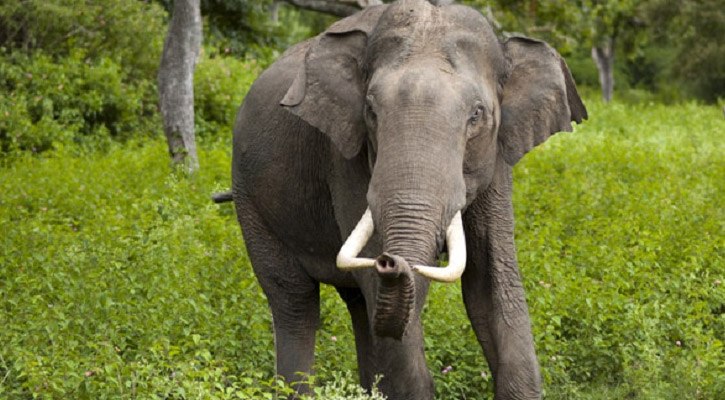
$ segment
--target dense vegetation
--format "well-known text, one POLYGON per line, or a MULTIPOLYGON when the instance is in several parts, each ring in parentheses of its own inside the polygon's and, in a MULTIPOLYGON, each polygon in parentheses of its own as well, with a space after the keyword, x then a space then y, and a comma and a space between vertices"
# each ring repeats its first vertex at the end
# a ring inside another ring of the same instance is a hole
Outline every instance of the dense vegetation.
MULTIPOLYGON (((124 141, 131 138, 154 137, 163 133, 159 114, 156 77, 165 31, 165 12, 159 4, 124 0, 87 1, 83 0, 30 0, 22 2, 13 1, 0 5, 0 155, 20 151, 43 152, 54 145, 79 144, 88 148, 103 149, 111 141, 124 141)), ((226 38, 216 30, 207 35, 208 42, 200 58, 195 81, 195 128, 197 136, 223 135, 229 130, 238 107, 248 87, 259 72, 277 57, 284 48, 317 32, 330 18, 313 16, 285 8, 280 14, 280 24, 285 23, 286 31, 277 34, 273 47, 261 47, 256 41, 246 47, 246 57, 239 59, 242 36, 226 38)), ((234 11, 222 8, 215 15, 230 18, 234 11)), ((271 28, 249 37, 257 41, 262 33, 275 34, 271 28)))
MULTIPOLYGON (((269 312, 250 268, 231 205, 213 206, 207 195, 229 185, 229 140, 202 142, 201 171, 191 178, 170 171, 163 140, 112 145, 104 154, 70 147, 40 155, 23 154, 0 169, 0 223, 3 232, 0 250, 0 383, 0 397, 85 398, 183 397, 256 398, 273 391, 273 344, 269 312)), ((570 134, 558 134, 516 167, 515 199, 518 253, 528 298, 548 398, 715 399, 725 395, 725 233, 725 122, 718 108, 687 103, 679 106, 604 104, 589 100, 592 119, 570 134)), ((424 313, 427 353, 440 398, 482 398, 481 390, 490 394, 491 380, 464 313, 457 285, 434 284, 424 313)), ((345 308, 333 289, 324 287, 322 327, 318 334, 317 378, 324 382, 337 381, 341 371, 355 370, 353 338, 345 308)))
MULTIPOLYGON (((142 137, 154 137, 161 133, 156 77, 171 1, 85 0, 13 0, 0 5, 0 155, 21 151, 43 152, 56 144, 78 144, 93 148, 103 148, 110 142, 142 137)), ((687 1, 680 6, 669 0, 634 2, 630 0, 573 0, 556 2, 479 0, 464 0, 489 15, 503 35, 518 32, 549 40, 566 57, 578 83, 594 87, 598 85, 597 69, 590 56, 591 46, 603 35, 616 35, 616 86, 619 98, 634 102, 654 100, 674 103, 695 97, 713 103, 725 95, 725 27, 725 16, 719 0, 687 1)), ((245 89, 256 74, 244 74, 246 70, 264 68, 289 46, 324 29, 335 18, 263 0, 241 2, 234 0, 203 0, 205 44, 196 81, 196 135, 217 135, 229 127, 245 89)))
MULTIPOLYGON (((273 340, 267 303, 252 274, 232 206, 213 206, 207 196, 229 186, 230 127, 238 106, 253 80, 288 44, 315 33, 331 19, 281 6, 278 26, 253 20, 266 13, 267 1, 250 1, 237 11, 232 0, 204 1, 207 41, 195 75, 196 124, 201 170, 191 177, 170 166, 157 109, 156 72, 165 30, 167 1, 26 0, 0 3, 0 308, 0 398, 211 398, 263 399, 290 390, 274 379, 273 340), (243 29, 234 32, 233 13, 240 12, 243 29)), ((687 98, 694 94, 705 100, 718 102, 722 40, 698 41, 698 37, 722 31, 723 12, 707 12, 711 2, 687 2, 679 15, 668 0, 650 0, 641 15, 652 16, 648 37, 622 52, 617 68, 619 91, 613 104, 601 104, 594 89, 583 89, 591 118, 572 133, 558 134, 516 166, 515 201, 518 254, 527 294, 546 394, 546 399, 713 399, 725 397, 725 124, 719 105, 703 105, 687 98), (693 51, 685 64, 671 62, 689 47, 693 51), (670 46, 665 40, 679 29, 687 33, 670 46)), ((465 315, 458 285, 433 284, 424 315, 428 364, 435 375, 438 398, 492 398, 492 379, 465 315)), ((360 398, 352 382, 356 381, 353 336, 343 303, 331 287, 322 287, 322 327, 318 334, 316 376, 320 398, 360 398)), ((565 55, 580 84, 596 86, 596 71, 583 46, 576 47, 563 28, 546 33, 565 55)), ((528 22, 547 23, 569 2, 541 3, 533 16, 524 1, 508 2, 529 12, 495 9, 498 20, 511 32, 528 22)), ((479 7, 505 4, 477 1, 479 7)))

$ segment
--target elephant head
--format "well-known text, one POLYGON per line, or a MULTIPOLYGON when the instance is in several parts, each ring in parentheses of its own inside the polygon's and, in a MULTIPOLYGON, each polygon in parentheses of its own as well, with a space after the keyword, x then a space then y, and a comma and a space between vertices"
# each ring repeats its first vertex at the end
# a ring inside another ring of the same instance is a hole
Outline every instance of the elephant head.
POLYGON ((339 269, 377 268, 379 280, 374 326, 377 335, 401 339, 414 307, 416 280, 453 281, 460 277, 467 262, 461 213, 491 182, 497 160, 505 160, 510 166, 556 131, 571 131, 571 121, 581 122, 587 115, 565 62, 557 52, 543 42, 517 36, 501 43, 484 17, 470 8, 456 5, 436 6, 421 0, 403 0, 393 4, 372 7, 333 25, 315 40, 281 104, 325 134, 345 158, 368 157, 371 173, 367 194, 368 210, 341 250, 338 260, 339 269), (382 237, 383 253, 375 259, 356 257, 375 230, 382 237), (447 268, 430 267, 447 244, 450 262, 447 268))

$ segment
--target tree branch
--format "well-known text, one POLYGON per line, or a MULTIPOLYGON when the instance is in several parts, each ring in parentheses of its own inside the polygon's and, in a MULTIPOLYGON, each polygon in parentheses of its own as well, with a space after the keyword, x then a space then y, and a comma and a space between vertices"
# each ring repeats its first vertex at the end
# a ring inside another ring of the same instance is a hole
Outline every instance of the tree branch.
POLYGON ((283 0, 286 2, 299 8, 314 11, 325 13, 341 17, 346 17, 355 13, 361 9, 357 2, 347 2, 344 4, 338 1, 314 0, 283 0))

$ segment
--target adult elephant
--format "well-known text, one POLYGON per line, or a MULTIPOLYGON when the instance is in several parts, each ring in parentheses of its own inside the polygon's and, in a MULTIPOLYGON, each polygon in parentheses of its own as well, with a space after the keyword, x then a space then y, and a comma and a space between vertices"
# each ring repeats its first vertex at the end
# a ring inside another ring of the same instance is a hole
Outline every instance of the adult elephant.
POLYGON ((319 321, 319 283, 334 285, 349 309, 354 329, 361 384, 369 389, 376 374, 384 375, 379 387, 391 399, 431 399, 434 395, 433 381, 426 366, 420 315, 431 280, 450 282, 462 278, 463 297, 470 321, 492 371, 497 399, 540 398, 541 383, 525 298, 515 256, 512 202, 512 166, 526 153, 557 131, 571 131, 571 122, 588 118, 565 62, 557 52, 543 42, 516 36, 501 43, 484 17, 472 8, 456 5, 436 6, 421 0, 406 0, 370 8, 334 24, 325 33, 291 48, 256 80, 238 112, 234 133, 232 169, 234 203, 255 274, 268 299, 273 316, 277 373, 293 382, 312 370, 316 329, 319 321), (450 260, 446 268, 433 267, 439 255, 447 249, 450 260))

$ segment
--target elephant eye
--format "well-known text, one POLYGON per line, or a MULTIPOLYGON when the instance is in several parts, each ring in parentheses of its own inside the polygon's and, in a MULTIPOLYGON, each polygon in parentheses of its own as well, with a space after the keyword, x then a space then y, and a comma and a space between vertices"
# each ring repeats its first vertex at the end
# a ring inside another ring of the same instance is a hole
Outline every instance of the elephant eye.
POLYGON ((470 119, 471 124, 475 124, 483 115, 485 110, 483 106, 479 104, 476 108, 470 119))

